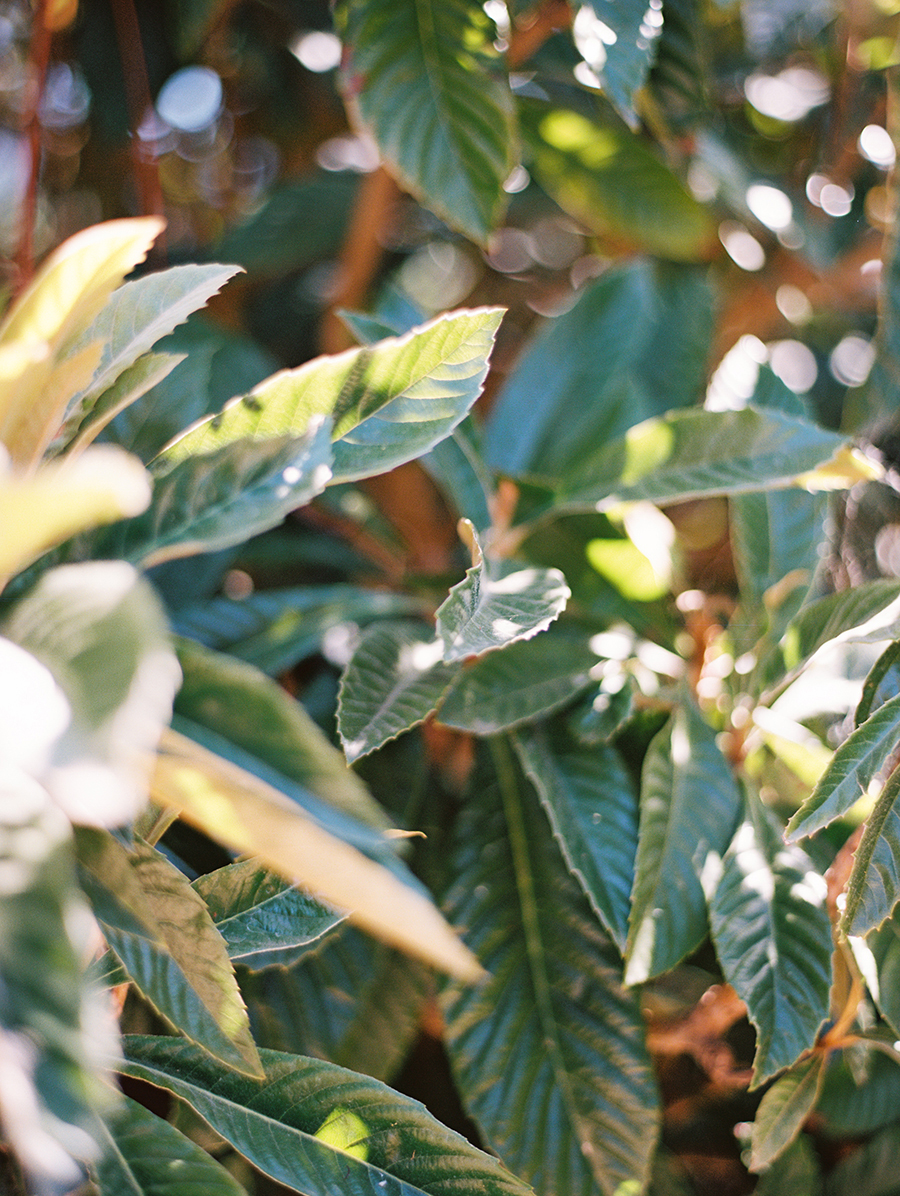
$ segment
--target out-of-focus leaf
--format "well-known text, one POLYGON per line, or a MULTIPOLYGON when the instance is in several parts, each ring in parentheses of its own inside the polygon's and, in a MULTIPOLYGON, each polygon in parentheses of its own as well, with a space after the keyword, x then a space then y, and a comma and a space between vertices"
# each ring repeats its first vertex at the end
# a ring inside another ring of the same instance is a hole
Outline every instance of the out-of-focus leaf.
POLYGON ((471 418, 467 417, 449 436, 437 444, 420 462, 456 509, 457 514, 470 520, 478 533, 484 533, 491 525, 490 500, 493 490, 493 480, 483 459, 476 429, 471 418))
POLYGON ((640 1189, 647 1180, 657 1134, 657 1095, 646 1050, 638 997, 622 987, 620 954, 599 925, 578 884, 567 869, 532 789, 517 770, 507 744, 498 740, 498 777, 476 773, 453 860, 453 883, 446 902, 455 921, 467 928, 467 939, 491 975, 478 988, 447 993, 445 1004, 451 1062, 465 1104, 492 1148, 543 1195, 564 1191, 572 1196, 611 1196, 629 1181, 640 1189))
POLYGON ((803 1060, 776 1081, 763 1097, 753 1127, 750 1170, 762 1171, 769 1167, 794 1141, 815 1106, 824 1078, 826 1061, 824 1055, 815 1055, 803 1060))
POLYGON ((253 275, 280 275, 303 269, 318 261, 332 256, 340 246, 359 182, 359 174, 348 172, 321 172, 298 181, 280 184, 271 190, 260 207, 247 220, 228 229, 212 250, 219 259, 238 263, 253 275))
POLYGON ((601 445, 618 438, 642 420, 695 403, 703 388, 712 323, 711 294, 704 276, 695 269, 642 261, 611 270, 585 288, 573 309, 544 323, 492 406, 485 434, 485 456, 493 467, 512 476, 527 474, 560 480, 584 458, 592 456, 601 445))
POLYGON ((532 637, 549 626, 563 610, 571 593, 560 570, 531 567, 512 561, 489 561, 484 558, 477 537, 472 530, 475 561, 463 580, 454 586, 436 614, 437 631, 444 644, 443 659, 450 663, 532 637))
POLYGON ((900 695, 884 703, 841 744, 814 790, 789 822, 785 833, 789 839, 803 838, 812 834, 847 812, 865 792, 896 746, 897 729, 900 724, 900 695))
POLYGON ((831 1139, 861 1137, 877 1131, 896 1119, 895 1111, 900 1100, 900 1068, 896 1058, 866 1043, 857 1043, 850 1050, 863 1051, 862 1061, 865 1074, 857 1077, 851 1064, 850 1051, 834 1052, 829 1059, 816 1109, 817 1119, 823 1133, 831 1139))
POLYGON ((452 227, 484 245, 499 221, 507 203, 503 185, 514 165, 515 139, 514 108, 508 84, 494 75, 496 27, 479 4, 466 0, 424 8, 411 0, 343 0, 337 15, 349 54, 344 70, 344 89, 365 127, 371 132, 388 165, 408 190, 452 227))
POLYGON ((54 251, 8 311, 0 327, 0 438, 15 465, 26 468, 35 464, 56 433, 68 402, 94 372, 101 349, 95 340, 69 353, 81 333, 96 317, 114 289, 137 263, 141 262, 164 225, 157 216, 113 221, 82 230, 54 251))
POLYGON ((253 860, 243 860, 200 877, 192 885, 203 898, 217 929, 225 941, 230 960, 253 970, 274 966, 286 967, 295 962, 310 944, 318 940, 343 921, 343 915, 335 913, 253 860))
POLYGON ((524 112, 530 156, 529 167, 542 185, 563 208, 595 232, 670 260, 699 261, 711 256, 715 243, 715 225, 710 211, 698 202, 662 160, 634 133, 612 123, 597 124, 578 112, 559 108, 548 112, 544 106, 524 112))
POLYGON ((881 925, 890 914, 900 897, 900 769, 895 769, 885 784, 866 822, 862 837, 854 855, 853 867, 847 884, 846 901, 840 927, 849 935, 864 935, 870 930, 881 925))
POLYGON ((649 78, 650 91, 670 125, 680 129, 695 124, 706 113, 708 106, 706 91, 704 65, 707 59, 705 40, 706 31, 704 20, 705 12, 698 0, 666 0, 663 11, 664 19, 661 36, 656 44, 656 60, 649 78))
POLYGON ((211 1067, 192 1046, 169 1039, 127 1037, 125 1072, 173 1092, 188 1102, 212 1127, 264 1173, 298 1192, 340 1192, 348 1196, 379 1196, 386 1190, 396 1196, 417 1196, 453 1188, 477 1190, 488 1196, 526 1196, 528 1189, 505 1170, 498 1161, 471 1146, 465 1139, 440 1125, 419 1103, 392 1091, 379 1082, 319 1060, 272 1051, 261 1051, 267 1077, 259 1082, 211 1067))
POLYGON ((513 741, 524 769, 538 793, 570 871, 576 876, 597 914, 619 947, 624 952, 637 843, 638 801, 634 783, 617 751, 605 743, 587 749, 573 740, 557 722, 543 727, 523 729, 513 741))
POLYGON ((435 709, 460 667, 446 664, 442 660, 443 644, 428 634, 423 625, 415 623, 383 622, 376 625, 361 641, 342 677, 338 711, 338 728, 347 758, 351 763, 421 722, 435 709))
POLYGON ((742 493, 783 486, 829 460, 843 445, 842 438, 803 421, 749 408, 737 411, 716 412, 701 410, 678 411, 637 424, 622 437, 584 459, 560 484, 557 503, 569 510, 605 510, 619 503, 642 500, 663 504, 709 495, 742 493))
POLYGON ((165 751, 158 757, 152 792, 158 803, 176 806, 185 818, 234 850, 252 854, 289 879, 297 881, 330 904, 348 912, 358 925, 416 956, 472 981, 481 974, 476 962, 424 896, 351 847, 325 833, 282 794, 256 777, 171 731, 165 737, 165 751))
POLYGON ((823 1190, 822 1167, 816 1150, 809 1139, 802 1135, 797 1137, 759 1178, 754 1192, 760 1196, 781 1196, 788 1192, 812 1196, 821 1196, 823 1190))
POLYGON ((813 1046, 828 1012, 832 944, 824 880, 804 851, 784 844, 780 827, 757 799, 749 799, 746 814, 717 870, 709 860, 703 879, 708 898, 712 936, 724 976, 745 1003, 758 1036, 752 1083, 756 1086, 792 1063, 813 1046))
POLYGON ((134 818, 146 801, 152 753, 171 711, 172 699, 181 675, 169 642, 163 611, 149 584, 126 563, 110 561, 60 567, 45 574, 34 589, 17 604, 4 629, 7 637, 27 650, 51 671, 67 700, 71 713, 39 775, 42 782, 74 822, 98 826, 123 825, 134 818))
POLYGON ((900 1149, 900 1128, 896 1124, 887 1127, 868 1141, 857 1147, 850 1155, 839 1162, 828 1175, 825 1190, 826 1196, 898 1196, 900 1192, 900 1181, 897 1174, 897 1160, 900 1149))
POLYGON ((240 1196, 245 1191, 230 1174, 204 1150, 174 1127, 127 1096, 118 1109, 104 1117, 98 1136, 103 1155, 89 1167, 101 1196, 172 1196, 173 1179, 177 1177, 177 1196, 240 1196))
POLYGON ((280 523, 288 512, 302 506, 323 490, 331 475, 331 444, 328 421, 315 421, 306 434, 275 437, 259 441, 243 439, 177 462, 170 469, 160 468, 155 477, 153 498, 149 509, 141 516, 108 531, 95 547, 96 552, 108 551, 142 564, 144 568, 182 557, 229 547, 280 523))
POLYGON ((833 642, 877 642, 894 638, 900 631, 900 583, 886 580, 870 582, 811 602, 802 609, 786 630, 783 643, 785 663, 788 669, 797 668, 823 646, 833 642))
POLYGON ((235 599, 221 595, 175 612, 172 625, 178 633, 252 664, 274 677, 320 649, 325 632, 343 624, 349 631, 374 621, 427 612, 421 601, 407 595, 364 589, 348 585, 327 586, 278 588, 255 591, 245 598, 235 599))
POLYGON ((617 3, 613 0, 588 0, 588 4, 579 9, 573 28, 575 44, 587 63, 600 78, 605 93, 626 122, 635 130, 639 124, 634 95, 644 86, 655 57, 665 11, 646 6, 644 0, 627 0, 617 3))
POLYGON ((150 478, 138 460, 111 446, 99 446, 76 459, 45 463, 30 475, 0 472, 0 525, 4 529, 0 546, 0 580, 20 570, 45 551, 77 533, 99 525, 137 514, 146 509, 151 499, 150 478))
POLYGON ((257 1076, 261 1067, 225 943, 203 901, 185 876, 162 854, 136 838, 130 851, 108 834, 87 831, 78 836, 79 862, 107 941, 135 983, 152 1005, 187 1037, 227 1065, 257 1076))
POLYGON ((900 1037, 900 925, 895 914, 881 926, 866 937, 865 944, 872 957, 876 976, 867 975, 866 980, 879 1011, 895 1033, 900 1037))
POLYGON ((479 735, 491 735, 548 714, 571 701, 581 691, 591 684, 591 668, 597 662, 584 636, 573 636, 554 627, 530 639, 510 644, 500 652, 490 652, 456 675, 439 709, 438 719, 442 724, 479 735))
POLYGON ((356 775, 347 768, 345 760, 303 708, 285 690, 253 666, 184 641, 178 647, 185 679, 175 701, 175 711, 196 725, 204 726, 267 764, 283 776, 302 785, 327 804, 380 832, 392 825, 356 775))
POLYGON ((669 724, 650 743, 642 770, 639 833, 627 952, 626 982, 639 983, 675 966, 702 942, 707 933, 706 903, 701 879, 710 858, 720 859, 728 847, 741 813, 741 795, 730 767, 717 745, 715 732, 689 700, 678 706, 669 724))
POLYGON ((327 357, 320 357, 293 370, 283 370, 256 386, 249 395, 232 401, 220 413, 189 430, 166 449, 160 460, 169 465, 190 456, 206 455, 237 440, 264 441, 306 431, 317 418, 333 420, 334 454, 333 481, 348 481, 382 472, 427 452, 462 420, 481 392, 494 337, 503 312, 495 307, 447 313, 401 337, 327 357))

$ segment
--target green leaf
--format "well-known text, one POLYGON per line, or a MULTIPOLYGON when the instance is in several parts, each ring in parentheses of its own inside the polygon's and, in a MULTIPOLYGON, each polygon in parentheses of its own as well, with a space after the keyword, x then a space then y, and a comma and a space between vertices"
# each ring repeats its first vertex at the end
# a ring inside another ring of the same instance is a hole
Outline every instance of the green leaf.
POLYGON ((741 813, 741 795, 730 767, 717 745, 716 734, 690 700, 684 701, 649 746, 642 770, 639 835, 626 958, 626 983, 639 983, 675 966, 701 943, 707 934, 706 904, 701 880, 710 860, 718 860, 726 851, 741 813))
POLYGON ((763 1097, 753 1127, 750 1170, 762 1171, 769 1167, 795 1140, 816 1104, 825 1074, 825 1055, 813 1055, 803 1060, 776 1081, 763 1097))
POLYGON ((898 1196, 900 1189, 897 1170, 897 1160, 900 1149, 900 1126, 895 1124, 887 1127, 868 1141, 859 1146, 847 1157, 841 1160, 828 1175, 825 1191, 827 1196, 898 1196))
POLYGON ((249 1023, 224 940, 212 921, 206 904, 187 879, 166 857, 137 838, 129 851, 108 834, 84 833, 79 838, 80 863, 94 901, 97 916, 109 944, 146 999, 179 1031, 228 1066, 252 1074, 261 1074, 261 1067, 249 1029, 249 1023))
MULTIPOLYGON (((57 741, 41 781, 74 822, 102 826, 123 825, 132 820, 146 801, 151 756, 169 716, 180 673, 168 639, 163 612, 149 584, 125 562, 106 561, 61 567, 48 572, 15 608, 4 629, 7 637, 27 650, 51 671, 68 704, 71 714, 57 741)), ((48 703, 47 719, 55 717, 48 703)))
POLYGON ((897 729, 900 724, 900 695, 888 700, 854 730, 837 750, 814 790, 788 823, 785 834, 789 839, 799 839, 810 835, 846 813, 866 792, 870 783, 882 767, 896 746, 897 729))
POLYGON ((841 920, 841 929, 848 935, 863 935, 885 921, 900 898, 900 769, 895 769, 886 782, 866 822, 862 837, 854 855, 853 867, 847 884, 846 901, 841 920))
POLYGON ((624 953, 637 842, 638 804, 634 782, 617 750, 603 743, 584 749, 556 721, 541 727, 524 729, 514 739, 515 748, 526 773, 536 789, 570 871, 576 876, 598 917, 624 953))
POLYGON ((320 357, 293 370, 283 370, 261 383, 247 396, 232 401, 217 415, 194 426, 165 450, 160 460, 168 464, 182 461, 185 457, 210 454, 242 438, 260 442, 303 433, 324 417, 333 419, 334 456, 333 481, 348 481, 383 472, 427 452, 462 420, 481 391, 496 330, 503 314, 500 308, 484 308, 446 313, 402 336, 330 357, 320 357))
POLYGON ((531 156, 528 165, 535 177, 558 204, 592 231, 666 259, 688 262, 705 260, 712 254, 715 242, 715 224, 710 211, 698 202, 663 161, 637 135, 615 124, 594 122, 580 113, 562 108, 535 107, 524 108, 522 116, 531 156))
POLYGON ((650 75, 649 86, 658 108, 665 113, 669 126, 681 129, 700 123, 708 114, 709 106, 706 94, 705 65, 709 57, 706 44, 705 11, 698 0, 665 0, 662 34, 656 45, 656 61, 650 75))
POLYGON ((876 1048, 875 1044, 861 1041, 840 1052, 835 1052, 830 1056, 816 1110, 818 1126, 829 1139, 844 1139, 870 1135, 896 1119, 896 1110, 900 1101, 900 1069, 895 1051, 889 1054, 876 1048), (860 1052, 863 1074, 859 1076, 852 1065, 854 1052, 860 1052))
POLYGON ((527 1190, 496 1161, 435 1121, 419 1103, 392 1091, 379 1082, 321 1061, 267 1050, 261 1051, 266 1078, 258 1082, 214 1067, 190 1044, 146 1036, 125 1039, 127 1061, 123 1071, 181 1096, 221 1135, 265 1174, 296 1191, 307 1193, 341 1192, 345 1196, 379 1196, 386 1189, 395 1196, 409 1196, 470 1188, 491 1196, 526 1196, 527 1190))
POLYGON ((894 641, 885 650, 870 671, 865 681, 862 694, 854 716, 855 726, 859 726, 868 718, 872 711, 880 706, 891 697, 897 696, 900 690, 900 641, 894 641))
POLYGON ((439 710, 438 720, 445 725, 479 735, 490 735, 546 715, 566 704, 591 684, 591 668, 598 662, 584 636, 573 636, 554 627, 529 639, 509 644, 500 652, 490 652, 455 676, 439 710))
POLYGON ((249 218, 229 228, 212 249, 218 259, 237 262, 253 275, 282 275, 301 270, 336 253, 340 247, 359 183, 359 176, 351 171, 340 172, 322 171, 296 182, 282 183, 266 192, 262 202, 249 218))
POLYGON ((900 1037, 900 927, 895 913, 885 923, 865 937, 865 945, 871 953, 875 971, 874 977, 866 972, 867 985, 882 1017, 888 1022, 896 1036, 900 1037))
POLYGON ((376 625, 361 641, 342 677, 338 711, 338 727, 347 760, 351 763, 421 722, 434 710, 460 667, 442 663, 442 642, 427 633, 422 624, 382 622, 376 625))
POLYGON ((177 1187, 177 1196, 238 1196, 245 1191, 225 1169, 204 1150, 171 1125, 126 1096, 118 1109, 104 1118, 99 1139, 103 1154, 90 1169, 101 1196, 173 1196, 173 1181, 177 1187))
POLYGON ((841 437, 804 422, 774 413, 747 408, 737 411, 715 412, 700 410, 677 411, 636 425, 622 438, 595 451, 559 486, 558 502, 564 509, 604 510, 623 502, 647 500, 659 505, 707 495, 740 493, 787 485, 811 471, 837 453, 844 443, 841 437))
POLYGON ((462 581, 454 586, 436 614, 437 631, 444 644, 443 657, 446 662, 453 662, 532 637, 549 626, 563 610, 571 593, 560 570, 526 567, 514 561, 485 561, 476 537, 474 538, 476 562, 462 581))
POLYGON ((900 582, 883 580, 868 583, 812 601, 802 609, 787 629, 783 642, 785 662, 788 669, 796 669, 823 646, 835 642, 877 642, 893 638, 900 633, 900 582))
POLYGON ((634 424, 672 409, 694 404, 702 392, 712 320, 712 300, 707 280, 697 269, 640 261, 609 270, 583 290, 576 304, 564 314, 544 322, 493 403, 485 434, 485 456, 494 468, 512 476, 525 474, 560 480, 600 445, 624 435, 634 424))
POLYGON ((817 1150, 808 1138, 801 1135, 792 1142, 772 1165, 759 1177, 755 1190, 755 1196, 781 1196, 789 1192, 804 1196, 821 1196, 823 1190, 822 1169, 817 1150))
POLYGON ((80 452, 98 436, 116 417, 166 379, 175 368, 186 359, 182 355, 163 353, 148 353, 122 372, 107 390, 98 396, 87 412, 79 406, 63 427, 53 447, 65 447, 67 452, 80 452))
POLYGON ((411 0, 344 0, 336 15, 350 55, 343 69, 345 92, 403 186, 453 228, 483 245, 499 222, 507 202, 503 186, 514 165, 515 132, 512 95, 507 84, 493 75, 496 55, 491 46, 497 35, 493 23, 473 0, 456 0, 452 4, 423 5, 411 0))
POLYGON ((83 415, 89 412, 104 392, 145 353, 196 310, 204 306, 241 268, 234 266, 208 265, 183 265, 148 275, 126 283, 115 291, 100 313, 70 349, 73 354, 95 341, 103 345, 100 362, 89 385, 73 397, 71 408, 83 415))
POLYGON ((518 772, 505 741, 496 740, 497 777, 476 772, 452 863, 453 885, 447 899, 453 920, 467 928, 467 940, 491 975, 478 988, 450 991, 445 1002, 450 1058, 464 1102, 491 1147, 542 1194, 565 1192, 571 1196, 612 1195, 630 1181, 641 1191, 648 1177, 658 1129, 657 1096, 645 1043, 638 996, 622 987, 620 954, 599 925, 576 880, 569 873, 531 787, 518 772))
POLYGON ((323 490, 331 475, 332 448, 328 423, 315 421, 306 434, 281 436, 258 441, 247 438, 179 460, 167 469, 165 460, 158 457, 153 499, 146 513, 107 532, 94 551, 110 550, 148 568, 166 561, 229 547, 279 524, 289 512, 303 505, 323 490))
POLYGON ((275 677, 319 650, 325 633, 336 626, 363 626, 375 620, 395 618, 424 612, 421 601, 406 595, 358 588, 350 585, 277 588, 255 591, 245 598, 233 599, 221 595, 177 611, 173 617, 174 629, 180 634, 237 657, 275 677))
POLYGON ((178 715, 216 734, 277 772, 279 776, 304 787, 329 806, 381 833, 392 824, 356 775, 345 766, 347 762, 303 708, 284 689, 253 666, 185 641, 179 645, 179 656, 185 677, 174 706, 178 715))
POLYGON ((493 490, 493 480, 482 456, 478 433, 470 415, 446 438, 419 460, 456 510, 457 514, 470 520, 478 533, 486 531, 493 522, 490 510, 490 501, 493 490))
POLYGON ((636 131, 639 125, 634 96, 645 84, 657 51, 657 40, 662 29, 664 10, 646 6, 643 0, 619 0, 589 0, 587 16, 580 10, 573 29, 575 44, 587 63, 599 76, 605 93, 625 121, 636 131))
POLYGON ((754 1087, 793 1063, 805 1051, 811 1049, 828 1014, 828 999, 831 977, 831 929, 826 907, 826 884, 804 851, 783 843, 780 827, 757 799, 749 799, 745 820, 735 834, 718 870, 708 866, 704 880, 709 906, 712 935, 724 976, 748 1007, 748 1014, 758 1033, 753 1078, 754 1087))
POLYGON ((290 883, 252 859, 237 862, 200 877, 192 884, 204 901, 217 929, 225 941, 229 957, 233 962, 255 970, 272 966, 288 967, 302 956, 306 948, 340 924, 345 916, 331 911, 290 883))

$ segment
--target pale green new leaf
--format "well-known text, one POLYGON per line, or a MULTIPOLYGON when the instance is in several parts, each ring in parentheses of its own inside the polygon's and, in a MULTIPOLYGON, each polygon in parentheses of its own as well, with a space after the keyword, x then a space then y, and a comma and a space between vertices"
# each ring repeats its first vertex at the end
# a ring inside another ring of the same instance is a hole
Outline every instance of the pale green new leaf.
POLYGON ((154 1007, 187 1037, 227 1065, 250 1074, 261 1074, 261 1066, 250 1032, 245 1006, 237 985, 226 944, 214 924, 205 903, 186 878, 164 855, 137 839, 129 851, 110 835, 93 832, 79 837, 79 859, 105 938, 133 981, 154 1007))
POLYGON ((822 647, 833 642, 876 642, 896 638, 900 633, 900 582, 882 580, 867 583, 811 602, 802 609, 786 630, 783 650, 787 668, 794 669, 803 663, 822 647))
POLYGON ((351 763, 421 722, 435 709, 460 668, 442 661, 442 642, 431 637, 421 623, 381 622, 364 636, 342 676, 338 710, 338 727, 347 760, 351 763))
POLYGON ((236 599, 221 595, 178 610, 172 617, 174 631, 252 664, 271 676, 276 676, 320 649, 324 635, 330 629, 339 625, 363 627, 373 621, 427 613, 421 601, 407 595, 343 585, 276 588, 256 591, 244 598, 236 599))
POLYGON ((841 929, 849 935, 864 935, 885 921, 900 898, 900 769, 895 769, 887 781, 866 821, 862 837, 854 855, 853 866, 847 886, 846 901, 841 921, 841 929))
POLYGON ((716 412, 701 410, 678 411, 637 424, 621 439, 602 447, 561 483, 557 498, 566 510, 604 510, 623 502, 645 500, 661 504, 709 495, 743 493, 787 485, 827 462, 845 446, 843 438, 803 421, 749 408, 737 411, 716 412))
POLYGON ((523 767, 537 791, 569 869, 576 876, 600 919, 623 953, 627 935, 638 828, 638 801, 635 785, 619 753, 604 742, 585 749, 558 723, 551 722, 547 726, 523 729, 513 741, 523 767))
POLYGON ((152 504, 143 515, 109 531, 96 549, 113 551, 147 568, 169 560, 230 547, 279 524, 290 511, 304 505, 324 489, 331 476, 331 434, 326 421, 314 423, 305 435, 275 437, 259 441, 246 438, 180 461, 156 474, 152 504))
POLYGON ((826 1060, 824 1055, 813 1055, 803 1060, 776 1081, 763 1097, 753 1126, 750 1168, 753 1172, 765 1170, 785 1151, 796 1138, 815 1106, 824 1078, 826 1060))
POLYGON ((462 581, 454 586, 436 614, 437 633, 443 642, 443 660, 453 662, 532 637, 549 626, 564 609, 570 595, 564 576, 559 570, 525 566, 514 561, 486 562, 476 536, 474 540, 476 562, 462 581))
POLYGON ((626 958, 626 982, 639 983, 675 966, 700 944, 707 933, 706 901, 701 880, 710 858, 717 859, 725 853, 741 813, 741 795, 730 767, 716 743, 716 734, 690 700, 684 701, 649 746, 642 770, 639 835, 626 958))
POLYGON ((122 372, 108 389, 99 396, 86 413, 81 408, 77 409, 58 435, 53 447, 71 454, 83 451, 117 416, 167 378, 174 369, 185 360, 184 355, 168 353, 147 353, 122 372))
POLYGON ((658 1131, 657 1093, 646 1048, 638 995, 623 988, 619 951, 601 928, 576 879, 570 874, 530 785, 516 768, 507 743, 497 740, 497 778, 484 771, 475 773, 453 860, 453 883, 447 899, 452 918, 466 929, 468 943, 479 955, 490 976, 480 987, 446 993, 445 1006, 451 1063, 465 1104, 490 1146, 544 1196, 564 1192, 569 1196, 611 1196, 630 1181, 640 1191, 648 1177, 658 1131))
POLYGON ((436 1196, 449 1190, 477 1191, 485 1196, 527 1196, 528 1189, 493 1159, 438 1123, 419 1103, 396 1093, 377 1081, 322 1061, 268 1050, 261 1051, 266 1078, 256 1081, 214 1066, 188 1043, 149 1037, 127 1037, 125 1072, 181 1096, 221 1135, 262 1172, 295 1191, 321 1196, 339 1191, 343 1196, 436 1196))
POLYGON ((532 638, 509 644, 502 652, 490 652, 456 675, 439 709, 438 720, 445 725, 479 735, 489 735, 547 715, 568 703, 591 684, 590 668, 597 662, 584 637, 571 635, 552 627, 532 638))
POLYGON ((284 370, 261 382, 249 395, 233 400, 217 415, 195 425, 164 450, 159 461, 172 464, 189 456, 207 455, 239 439, 259 441, 302 435, 318 420, 331 419, 334 448, 333 481, 347 481, 383 472, 428 451, 463 419, 481 391, 494 338, 503 312, 495 307, 446 313, 400 337, 332 356, 320 357, 293 370, 284 370))
POLYGON ((604 91, 625 121, 635 130, 639 124, 634 95, 644 86, 656 55, 657 45, 665 10, 648 7, 644 0, 588 0, 588 13, 592 10, 596 20, 592 22, 580 13, 573 29, 575 44, 587 63, 600 77, 604 91), (596 22, 602 22, 604 28, 602 40, 596 22))
POLYGON ((203 898, 217 929, 225 941, 229 957, 233 962, 255 970, 272 966, 287 967, 302 956, 310 944, 320 939, 344 920, 344 915, 333 912, 296 887, 251 859, 237 862, 200 877, 193 882, 193 887, 203 898))
POLYGON ((366 128, 370 131, 391 170, 414 196, 451 226, 483 245, 499 222, 507 203, 503 185, 514 165, 515 128, 513 100, 508 84, 496 76, 495 27, 480 5, 471 0, 447 0, 439 4, 424 4, 411 0, 343 0, 337 15, 349 54, 344 69, 344 89, 366 128))
POLYGON ((245 1191, 230 1174, 203 1149, 170 1124, 126 1096, 119 1108, 104 1117, 98 1137, 103 1155, 89 1167, 100 1196, 174 1196, 177 1187, 177 1196, 240 1196, 245 1191))
POLYGON ((870 783, 885 763, 896 745, 897 731, 900 726, 900 695, 888 700, 855 729, 837 750, 814 790, 789 822, 785 833, 791 839, 805 838, 845 814, 867 790, 870 783))
POLYGON ((710 866, 704 877, 713 940, 724 976, 747 1006, 749 1017, 758 1034, 753 1079, 755 1086, 790 1065, 812 1047, 828 1014, 832 943, 824 880, 804 851, 784 843, 780 827, 757 799, 751 797, 743 820, 717 870, 710 866))

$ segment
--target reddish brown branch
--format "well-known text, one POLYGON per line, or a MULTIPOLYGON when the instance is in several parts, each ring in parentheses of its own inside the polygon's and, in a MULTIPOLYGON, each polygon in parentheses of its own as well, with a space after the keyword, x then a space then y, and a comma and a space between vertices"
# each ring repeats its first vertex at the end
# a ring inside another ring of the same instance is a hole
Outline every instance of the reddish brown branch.
POLYGON ((573 13, 568 0, 544 0, 536 8, 528 11, 512 30, 506 56, 509 69, 515 69, 524 64, 555 33, 569 26, 573 13))

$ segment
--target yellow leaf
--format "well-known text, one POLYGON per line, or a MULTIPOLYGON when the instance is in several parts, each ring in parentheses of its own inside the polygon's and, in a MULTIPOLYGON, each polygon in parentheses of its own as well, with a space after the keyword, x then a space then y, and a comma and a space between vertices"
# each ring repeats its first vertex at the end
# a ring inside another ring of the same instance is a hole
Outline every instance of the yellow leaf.
POLYGON ((44 19, 46 27, 52 32, 58 32, 68 27, 74 21, 78 7, 78 0, 49 0, 45 12, 44 19))
POLYGON ((360 852, 322 829, 287 797, 252 774, 170 729, 165 732, 151 787, 152 799, 158 804, 177 807, 182 817, 236 852, 250 854, 344 913, 358 926, 394 946, 464 980, 476 980, 483 974, 478 963, 429 900, 360 852))
POLYGON ((877 480, 883 477, 884 471, 881 465, 852 446, 843 446, 828 460, 814 470, 797 477, 794 484, 812 491, 833 490, 849 488, 859 482, 877 480))
POLYGON ((29 563, 43 552, 78 532, 97 525, 138 514, 149 505, 151 493, 149 476, 138 459, 113 446, 96 446, 74 460, 63 459, 48 463, 29 476, 8 473, 0 478, 0 582, 29 563))
POLYGON ((61 424, 70 398, 90 382, 102 356, 102 344, 92 343, 75 355, 56 364, 47 353, 38 353, 37 358, 24 359, 19 377, 13 376, 11 370, 5 374, 0 371, 0 442, 6 449, 13 464, 20 470, 31 470, 37 465, 61 424))

